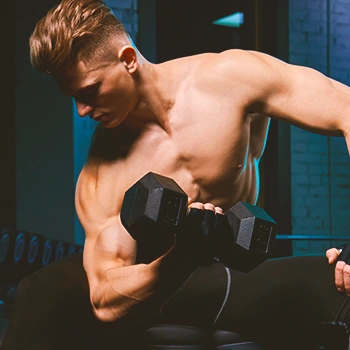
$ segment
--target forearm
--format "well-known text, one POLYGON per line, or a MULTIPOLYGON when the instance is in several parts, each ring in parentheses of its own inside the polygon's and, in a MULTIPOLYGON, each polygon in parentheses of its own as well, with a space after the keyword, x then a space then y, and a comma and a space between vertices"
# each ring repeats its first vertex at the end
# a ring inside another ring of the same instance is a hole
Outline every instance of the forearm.
POLYGON ((180 251, 175 248, 171 248, 166 254, 149 264, 141 264, 114 268, 107 271, 102 282, 95 291, 92 296, 92 302, 96 316, 102 321, 107 322, 117 322, 122 328, 131 325, 145 321, 150 317, 163 305, 168 301, 195 271, 198 266, 189 261, 184 259, 180 251))

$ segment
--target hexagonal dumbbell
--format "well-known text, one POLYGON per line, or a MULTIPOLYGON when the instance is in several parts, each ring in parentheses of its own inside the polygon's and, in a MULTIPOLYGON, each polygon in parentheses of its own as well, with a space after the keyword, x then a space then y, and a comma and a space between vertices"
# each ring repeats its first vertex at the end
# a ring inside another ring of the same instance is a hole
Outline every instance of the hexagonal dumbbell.
MULTIPOLYGON (((129 233, 138 243, 138 256, 140 251, 146 256, 145 251, 152 251, 147 258, 140 257, 139 261, 145 262, 144 260, 150 261, 164 252, 174 244, 174 236, 177 230, 185 221, 188 202, 188 196, 174 180, 161 175, 149 172, 125 192, 121 213, 121 219, 122 223, 129 233)), ((269 257, 274 245, 277 224, 262 208, 243 202, 239 202, 217 220, 216 234, 218 235, 216 251, 217 260, 226 266, 241 271, 248 272, 260 264, 269 257)))
POLYGON ((155 173, 149 172, 125 192, 121 213, 121 220, 124 226, 135 240, 138 241, 146 234, 149 240, 152 233, 148 230, 155 227, 153 224, 164 227, 167 233, 174 234, 176 229, 182 222, 186 213, 188 202, 188 198, 186 194, 178 185, 174 180, 155 173))
POLYGON ((149 172, 138 181, 125 192, 121 213, 121 219, 122 223, 129 233, 137 242, 137 262, 147 263, 164 254, 174 243, 174 236, 178 227, 182 224, 185 217, 188 203, 188 198, 186 194, 178 185, 174 180, 155 173, 149 172))
POLYGON ((227 223, 223 223, 222 227, 218 228, 219 242, 218 246, 216 247, 217 259, 227 267, 244 272, 248 272, 255 268, 270 257, 274 246, 277 229, 277 224, 261 207, 244 202, 238 202, 225 213, 227 219, 227 223))

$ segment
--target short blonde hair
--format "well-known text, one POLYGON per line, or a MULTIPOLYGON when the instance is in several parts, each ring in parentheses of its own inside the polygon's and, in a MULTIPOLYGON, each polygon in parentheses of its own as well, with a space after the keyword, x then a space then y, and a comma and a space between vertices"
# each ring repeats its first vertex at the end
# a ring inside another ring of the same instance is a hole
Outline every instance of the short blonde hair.
POLYGON ((50 9, 44 18, 38 22, 29 40, 30 48, 30 57, 32 65, 37 71, 49 74, 60 73, 80 58, 86 62, 95 62, 107 52, 109 47, 108 42, 110 39, 120 34, 127 34, 124 26, 115 16, 110 8, 102 0, 62 0, 61 3, 50 9))

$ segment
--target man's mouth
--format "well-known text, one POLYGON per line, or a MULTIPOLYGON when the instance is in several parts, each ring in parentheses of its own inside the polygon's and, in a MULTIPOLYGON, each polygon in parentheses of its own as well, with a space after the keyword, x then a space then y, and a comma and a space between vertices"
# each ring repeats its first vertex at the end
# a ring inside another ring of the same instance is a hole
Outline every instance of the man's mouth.
POLYGON ((91 116, 89 117, 97 122, 103 122, 108 120, 108 116, 104 115, 99 115, 101 116, 91 116))

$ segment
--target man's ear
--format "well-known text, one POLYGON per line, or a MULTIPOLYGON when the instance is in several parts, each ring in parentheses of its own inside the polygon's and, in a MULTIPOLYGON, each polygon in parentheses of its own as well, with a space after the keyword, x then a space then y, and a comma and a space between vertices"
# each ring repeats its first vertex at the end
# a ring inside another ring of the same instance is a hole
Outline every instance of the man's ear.
POLYGON ((137 55, 135 50, 132 46, 128 45, 124 45, 120 50, 118 56, 120 60, 124 65, 130 74, 134 73, 137 69, 138 68, 137 55))

